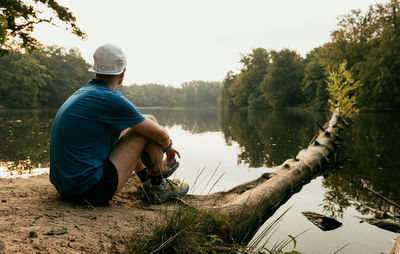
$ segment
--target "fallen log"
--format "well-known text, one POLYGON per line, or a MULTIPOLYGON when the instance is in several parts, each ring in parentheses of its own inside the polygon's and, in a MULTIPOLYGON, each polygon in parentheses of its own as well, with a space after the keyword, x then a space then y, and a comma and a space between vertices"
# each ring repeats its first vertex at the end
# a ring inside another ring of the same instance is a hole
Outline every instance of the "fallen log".
POLYGON ((398 237, 397 238, 393 247, 390 253, 391 254, 400 254, 400 236, 398 237))
POLYGON ((262 222, 265 215, 274 211, 292 194, 316 175, 321 167, 330 163, 330 161, 335 160, 337 147, 343 140, 339 135, 341 130, 343 130, 348 124, 338 112, 335 112, 330 119, 318 133, 307 148, 300 151, 294 158, 290 158, 280 165, 273 168, 273 173, 265 174, 254 180, 235 187, 229 190, 208 195, 188 195, 184 198, 184 202, 201 209, 214 209, 226 215, 227 216, 231 234, 235 239, 241 241, 245 237, 249 235, 249 232, 262 222))
POLYGON ((377 227, 396 233, 400 233, 400 222, 397 220, 392 219, 388 218, 384 219, 378 218, 371 218, 355 217, 370 224, 377 227))

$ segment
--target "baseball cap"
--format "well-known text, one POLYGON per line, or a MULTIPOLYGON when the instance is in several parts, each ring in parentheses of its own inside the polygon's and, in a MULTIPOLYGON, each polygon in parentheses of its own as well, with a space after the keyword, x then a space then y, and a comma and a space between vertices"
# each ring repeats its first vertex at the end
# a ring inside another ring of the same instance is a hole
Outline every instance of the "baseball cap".
POLYGON ((89 68, 89 72, 94 72, 100 74, 113 75, 117 75, 122 73, 126 67, 127 61, 125 56, 121 48, 115 45, 111 44, 106 44, 97 48, 93 56, 94 62, 93 67, 89 68))

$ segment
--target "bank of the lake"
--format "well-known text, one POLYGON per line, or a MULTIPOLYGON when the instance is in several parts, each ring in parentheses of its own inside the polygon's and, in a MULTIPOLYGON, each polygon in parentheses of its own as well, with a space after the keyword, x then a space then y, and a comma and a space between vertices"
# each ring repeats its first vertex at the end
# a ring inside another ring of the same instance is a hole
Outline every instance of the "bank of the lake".
MULTIPOLYGON (((48 175, 43 175, 25 179, 0 179, 0 253, 124 253, 130 239, 145 234, 149 234, 153 224, 161 218, 153 208, 140 200, 140 195, 135 195, 139 190, 139 181, 134 179, 130 180, 127 186, 114 200, 109 207, 103 207, 79 206, 63 201, 48 180, 48 175), (53 230, 61 230, 60 235, 47 235, 53 230)), ((159 205, 154 209, 160 209, 159 205)))

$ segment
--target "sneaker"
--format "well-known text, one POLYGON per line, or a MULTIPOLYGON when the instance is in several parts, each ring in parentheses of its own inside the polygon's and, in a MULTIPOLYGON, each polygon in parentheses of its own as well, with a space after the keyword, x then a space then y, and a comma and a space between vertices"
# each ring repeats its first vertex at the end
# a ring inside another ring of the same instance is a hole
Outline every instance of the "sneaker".
POLYGON ((174 158, 171 162, 167 162, 166 160, 163 161, 164 167, 164 171, 162 171, 161 175, 163 178, 167 178, 173 174, 177 169, 179 166, 179 162, 175 159, 174 158))
MULTIPOLYGON (((161 171, 161 175, 163 178, 167 178, 173 174, 178 168, 179 166, 179 162, 175 159, 174 158, 171 162, 167 162, 166 160, 163 161, 164 169, 164 171, 161 171)), ((134 170, 132 173, 132 177, 133 176, 136 174, 134 170)), ((146 163, 145 165, 147 166, 146 163)))
MULTIPOLYGON (((162 173, 161 177, 165 178, 165 179, 169 177, 176 171, 179 166, 179 162, 174 159, 174 160, 168 163, 165 159, 163 163, 164 165, 164 169, 165 169, 162 173)), ((151 180, 149 177, 149 179, 144 182, 143 181, 143 186, 146 191, 148 190, 151 184, 151 180)), ((180 181, 176 179, 176 181, 180 181)), ((135 172, 132 173, 135 174, 135 172)))
POLYGON ((148 201, 152 204, 159 204, 164 203, 172 199, 185 196, 189 190, 189 186, 188 184, 184 182, 182 183, 177 179, 172 180, 168 179, 163 179, 162 183, 158 185, 152 185, 146 190, 145 188, 145 194, 148 201))

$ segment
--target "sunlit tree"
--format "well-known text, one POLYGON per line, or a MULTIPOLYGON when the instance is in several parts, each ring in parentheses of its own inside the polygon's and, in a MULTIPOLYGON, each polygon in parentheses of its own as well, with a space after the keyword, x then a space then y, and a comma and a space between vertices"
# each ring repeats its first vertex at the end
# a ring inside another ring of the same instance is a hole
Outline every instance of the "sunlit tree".
POLYGON ((85 33, 76 25, 76 18, 69 10, 69 9, 60 5, 54 0, 34 0, 30 1, 16 0, 0 0, 0 56, 8 53, 11 49, 16 50, 24 50, 31 51, 40 48, 41 44, 32 34, 36 25, 40 23, 47 23, 55 25, 63 24, 65 28, 80 38, 85 38, 85 33))
POLYGON ((360 81, 356 81, 352 76, 352 73, 346 69, 346 62, 342 62, 336 71, 331 71, 327 81, 327 88, 330 94, 329 102, 331 106, 330 110, 333 112, 338 108, 340 113, 345 116, 351 117, 359 111, 357 105, 357 99, 356 92, 362 85, 360 81))

